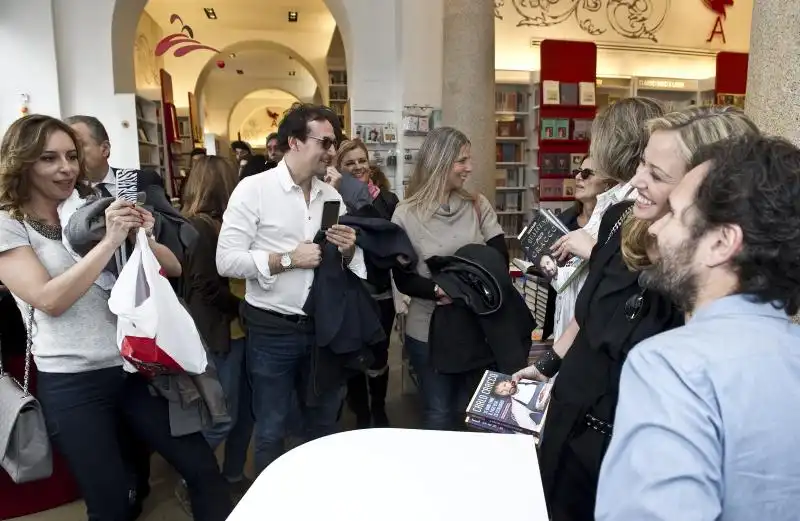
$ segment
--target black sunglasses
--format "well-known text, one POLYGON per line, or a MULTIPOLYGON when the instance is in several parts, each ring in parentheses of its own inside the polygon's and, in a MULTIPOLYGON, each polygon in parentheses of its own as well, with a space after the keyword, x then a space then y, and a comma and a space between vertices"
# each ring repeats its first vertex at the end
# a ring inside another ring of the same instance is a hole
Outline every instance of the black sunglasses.
POLYGON ((335 138, 327 137, 329 136, 323 137, 319 137, 310 135, 306 137, 319 141, 324 151, 325 150, 329 150, 332 147, 336 148, 337 142, 335 138))
POLYGON ((579 175, 582 179, 586 180, 593 176, 594 174, 593 170, 588 168, 580 168, 572 171, 573 177, 577 178, 579 175))
POLYGON ((640 316, 645 306, 645 298, 646 289, 643 289, 640 293, 629 298, 625 303, 624 308, 625 316, 628 321, 634 321, 640 316))

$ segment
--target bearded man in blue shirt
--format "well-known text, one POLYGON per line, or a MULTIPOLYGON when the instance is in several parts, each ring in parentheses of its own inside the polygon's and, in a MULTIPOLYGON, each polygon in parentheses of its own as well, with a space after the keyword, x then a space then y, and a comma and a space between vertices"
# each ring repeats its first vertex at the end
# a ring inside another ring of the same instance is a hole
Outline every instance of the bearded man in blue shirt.
POLYGON ((800 329, 789 320, 800 309, 800 150, 781 138, 752 137, 718 143, 700 152, 694 161, 695 166, 669 196, 670 212, 649 228, 656 241, 659 260, 643 279, 646 287, 665 292, 687 312, 687 325, 650 338, 632 351, 624 365, 612 440, 600 473, 596 513, 597 521, 797 521, 800 510, 800 452, 797 441, 800 418, 800 329))

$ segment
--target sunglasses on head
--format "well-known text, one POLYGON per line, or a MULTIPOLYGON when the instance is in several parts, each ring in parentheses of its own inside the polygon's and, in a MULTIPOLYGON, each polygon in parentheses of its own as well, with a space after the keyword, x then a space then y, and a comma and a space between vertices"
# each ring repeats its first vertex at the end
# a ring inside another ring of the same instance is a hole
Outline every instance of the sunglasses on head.
POLYGON ((332 147, 336 148, 336 139, 328 136, 324 137, 319 137, 310 135, 306 137, 319 141, 324 151, 325 150, 329 150, 332 147))
POLYGON ((589 178, 594 175, 593 169, 586 168, 580 168, 572 171, 573 177, 580 177, 585 180, 589 178))

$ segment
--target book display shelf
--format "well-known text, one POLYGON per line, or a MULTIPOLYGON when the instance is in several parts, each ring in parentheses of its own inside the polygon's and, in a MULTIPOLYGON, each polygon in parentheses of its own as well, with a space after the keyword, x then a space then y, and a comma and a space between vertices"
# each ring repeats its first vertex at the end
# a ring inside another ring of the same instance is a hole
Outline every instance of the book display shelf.
POLYGON ((328 88, 329 100, 329 105, 339 117, 340 123, 343 129, 349 129, 349 95, 347 75, 347 70, 329 70, 329 84, 328 88))
POLYGON ((598 77, 596 81, 597 99, 596 103, 599 111, 621 99, 633 96, 643 96, 652 98, 661 102, 667 111, 677 111, 693 106, 706 106, 714 103, 714 78, 702 79, 703 80, 660 77, 598 77))
POLYGON ((496 139, 495 206, 499 222, 509 240, 514 240, 522 230, 526 223, 531 205, 527 194, 530 181, 528 173, 535 164, 530 153, 530 140, 532 125, 530 115, 530 92, 527 74, 514 78, 514 71, 496 71, 495 100, 496 139))
POLYGON ((165 140, 163 114, 161 100, 151 100, 137 94, 135 100, 137 121, 138 143, 140 168, 153 170, 163 177, 167 167, 164 149, 165 140))
POLYGON ((537 164, 539 176, 536 184, 532 186, 534 197, 539 207, 549 208, 558 214, 573 203, 575 182, 571 172, 578 167, 588 153, 591 125, 596 113, 596 73, 597 51, 594 43, 551 40, 544 40, 541 45, 541 71, 531 73, 534 105, 532 112, 538 144, 537 164))
POLYGON ((732 105, 744 109, 745 105, 745 98, 748 70, 748 63, 749 55, 746 53, 724 52, 719 52, 716 58, 716 72, 714 89, 715 93, 715 103, 719 105, 732 105))

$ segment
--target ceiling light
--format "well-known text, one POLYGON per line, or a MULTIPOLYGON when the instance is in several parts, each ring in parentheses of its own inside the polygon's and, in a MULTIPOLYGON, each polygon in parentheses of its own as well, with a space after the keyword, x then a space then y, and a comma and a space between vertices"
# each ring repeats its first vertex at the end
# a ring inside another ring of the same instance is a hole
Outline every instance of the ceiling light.
POLYGON ((237 69, 236 72, 239 75, 243 75, 244 73, 245 72, 241 69, 237 69))
POLYGON ((289 71, 289 76, 293 76, 292 77, 296 75, 296 71, 289 71))
POLYGON ((236 58, 236 54, 234 53, 230 53, 230 58, 234 59, 236 58))
POLYGON ((295 11, 289 11, 288 14, 288 21, 291 22, 297 22, 298 20, 298 13, 295 11))
POLYGON ((216 20, 217 18, 214 8, 204 8, 205 15, 206 15, 208 19, 216 20))

